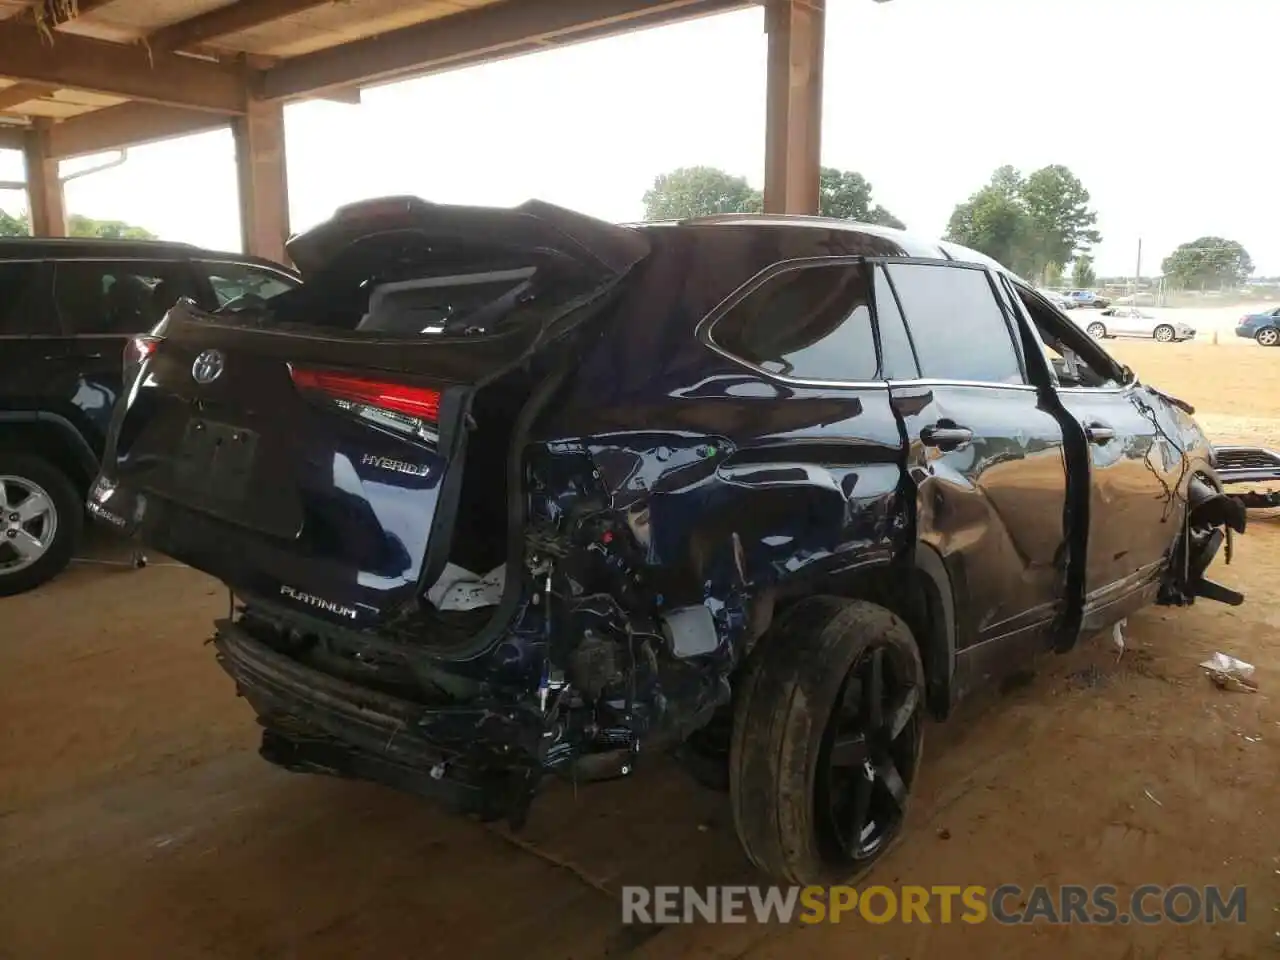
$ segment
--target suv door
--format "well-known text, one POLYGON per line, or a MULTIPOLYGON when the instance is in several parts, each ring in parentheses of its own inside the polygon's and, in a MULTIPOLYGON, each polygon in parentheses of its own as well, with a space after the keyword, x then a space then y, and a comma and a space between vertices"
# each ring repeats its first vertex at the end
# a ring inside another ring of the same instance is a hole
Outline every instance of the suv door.
POLYGON ((130 338, 149 331, 181 295, 200 299, 195 275, 187 261, 179 259, 69 259, 54 264, 54 303, 68 345, 57 377, 77 415, 78 425, 100 456, 113 407, 122 387, 122 362, 124 347, 130 338))
POLYGON ((1122 368, 1074 326, 1063 323, 1030 289, 1018 288, 1018 296, 1047 352, 1058 381, 1057 394, 1066 411, 1082 426, 1089 447, 1090 473, 1088 539, 1084 577, 1084 632, 1100 629, 1153 601, 1159 588, 1159 576, 1180 529, 1183 512, 1178 490, 1185 479, 1185 458, 1176 440, 1165 431, 1157 411, 1158 400, 1144 387, 1134 382, 1125 383, 1122 368))
POLYGON ((955 263, 887 261, 884 267, 910 334, 919 371, 914 377, 891 380, 892 403, 907 435, 907 471, 916 488, 916 538, 936 550, 948 572, 954 597, 957 653, 954 686, 959 694, 986 676, 1005 671, 1018 654, 1048 644, 1065 601, 1067 473, 1063 426, 1028 379, 1014 320, 996 291, 995 278, 983 267, 955 263))
POLYGON ((52 380, 65 354, 61 332, 51 299, 51 266, 39 260, 0 260, 0 420, 5 411, 13 412, 50 409, 47 398, 52 380))

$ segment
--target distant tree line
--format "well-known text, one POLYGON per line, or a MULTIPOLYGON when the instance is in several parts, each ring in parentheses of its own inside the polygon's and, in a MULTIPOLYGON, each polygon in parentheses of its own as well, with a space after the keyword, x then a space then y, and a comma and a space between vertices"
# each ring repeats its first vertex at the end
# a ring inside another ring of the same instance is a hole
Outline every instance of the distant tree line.
MULTIPOLYGON (((149 240, 158 238, 145 228, 114 220, 98 220, 77 214, 68 216, 67 229, 68 236, 82 238, 127 239, 149 240)), ((27 213, 23 212, 16 216, 12 216, 0 209, 0 236, 27 236, 31 233, 27 213)))
MULTIPOLYGON (((681 167, 658 176, 643 198, 646 220, 681 219, 727 213, 757 213, 763 211, 763 194, 743 177, 709 166, 681 167)), ((872 201, 872 186, 860 173, 824 167, 820 169, 819 206, 821 215, 901 228, 905 225, 888 210, 872 201)))

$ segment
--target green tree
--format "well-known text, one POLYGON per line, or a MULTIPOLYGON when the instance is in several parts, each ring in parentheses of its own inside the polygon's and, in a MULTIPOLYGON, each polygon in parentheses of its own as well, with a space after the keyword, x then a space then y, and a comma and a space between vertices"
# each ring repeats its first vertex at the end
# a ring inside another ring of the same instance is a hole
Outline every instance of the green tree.
POLYGON ((1206 236, 1179 246, 1162 263, 1163 272, 1178 286, 1185 288, 1236 287, 1253 273, 1254 265, 1245 248, 1237 242, 1213 236, 1206 236))
POLYGON ((1061 266, 1085 252, 1102 239, 1094 228, 1098 215, 1088 207, 1090 195, 1070 170, 1060 165, 1047 166, 1024 177, 1016 168, 1005 164, 994 171, 989 183, 956 207, 949 223, 948 238, 991 256, 1020 274, 1045 280, 1051 271, 1060 273, 1061 266))
POLYGON ((1072 282, 1075 287, 1084 289, 1094 287, 1097 281, 1096 271, 1093 266, 1093 258, 1082 253, 1076 259, 1073 265, 1072 276, 1072 282))
POLYGON ((26 221, 26 217, 23 213, 17 217, 11 216, 0 208, 0 236, 27 236, 29 232, 26 221))
MULTIPOLYGON (((763 209, 762 193, 750 186, 746 179, 712 167, 696 166, 680 168, 658 176, 650 190, 644 194, 645 220, 679 219, 723 213, 757 213, 763 209)), ((872 202, 872 187, 860 173, 824 167, 820 170, 819 193, 819 211, 822 215, 901 228, 905 225, 888 210, 872 202)))
POLYGON ((1044 269, 1044 285, 1048 287, 1056 287, 1062 284, 1063 272, 1061 265, 1054 263, 1049 263, 1044 269))
POLYGON ((1064 165, 1050 165, 1035 171, 1028 176, 1021 186, 1019 194, 1033 221, 1033 257, 1038 271, 1050 263, 1068 263, 1079 253, 1086 252, 1101 241, 1101 237, 1096 229, 1097 213, 1089 209, 1090 195, 1079 179, 1064 165))
POLYGON ((1027 275, 1033 272, 1034 265, 1030 257, 1033 224, 1026 209, 1017 196, 1006 191, 993 181, 955 208, 949 221, 946 238, 990 256, 1016 273, 1027 275))
MULTIPOLYGON (((155 235, 144 228, 113 220, 101 221, 73 213, 68 219, 68 236, 80 238, 131 239, 145 240, 158 239, 155 235)), ((24 212, 15 217, 11 216, 0 210, 0 236, 30 236, 28 213, 24 212)))
POLYGON ((655 180, 652 188, 644 194, 645 220, 679 219, 725 213, 758 212, 764 208, 761 193, 749 185, 745 178, 735 176, 713 167, 695 166, 681 168, 659 175, 655 180))
POLYGON ((68 219, 68 235, 74 237, 114 239, 149 240, 157 239, 156 235, 144 228, 113 220, 97 220, 73 213, 68 219))
POLYGON ((889 226, 901 229, 905 225, 886 209, 872 202, 872 186, 860 173, 823 166, 820 171, 819 192, 819 212, 824 216, 889 226))

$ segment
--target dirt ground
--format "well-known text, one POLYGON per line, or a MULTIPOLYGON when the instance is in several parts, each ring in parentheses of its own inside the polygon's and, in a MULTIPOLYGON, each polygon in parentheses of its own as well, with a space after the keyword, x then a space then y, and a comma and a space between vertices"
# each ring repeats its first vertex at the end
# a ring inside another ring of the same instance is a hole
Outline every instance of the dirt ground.
MULTIPOLYGON (((877 868, 871 882, 886 884, 1211 884, 1248 886, 1247 924, 1004 928, 994 924, 684 925, 655 929, 622 926, 617 888, 624 884, 757 883, 738 850, 725 801, 656 758, 631 781, 547 791, 520 835, 443 816, 429 803, 379 787, 279 772, 256 757, 256 725, 202 642, 228 602, 219 585, 184 567, 155 565, 141 571, 84 561, 40 592, 0 601, 0 957, 310 957, 590 958, 603 956, 732 958, 1067 958, 1259 958, 1280 953, 1280 518, 1255 516, 1222 580, 1248 593, 1240 609, 1204 603, 1185 611, 1152 608, 1130 622, 1129 649, 1120 660, 1105 641, 1045 660, 1027 685, 968 704, 953 721, 932 727, 907 839, 877 868), (1210 685, 1196 665, 1217 649, 1257 664, 1258 694, 1226 693, 1210 685)), ((1147 380, 1192 401, 1217 439, 1280 441, 1280 350, 1121 342, 1114 350, 1147 380)), ((108 544, 96 556, 121 556, 108 544)))

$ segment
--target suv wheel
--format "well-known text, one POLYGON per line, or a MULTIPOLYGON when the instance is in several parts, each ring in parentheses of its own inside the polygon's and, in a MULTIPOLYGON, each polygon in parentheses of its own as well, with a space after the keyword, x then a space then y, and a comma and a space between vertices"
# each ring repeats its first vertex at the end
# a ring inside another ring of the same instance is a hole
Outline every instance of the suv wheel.
POLYGON ((1280 330, 1274 327, 1267 327, 1258 331, 1255 338, 1259 345, 1270 347, 1280 345, 1280 330))
POLYGON ((730 791, 735 823, 741 843, 752 862, 771 875, 802 885, 851 881, 865 874, 899 837, 922 750, 924 677, 919 651, 907 625, 890 611, 869 602, 819 596, 800 601, 777 622, 750 665, 736 712, 730 755, 730 791))
POLYGON ((1106 337, 1106 330, 1105 325, 1096 321, 1091 323, 1087 327, 1087 332, 1089 336, 1095 339, 1102 339, 1106 337))
POLYGON ((69 563, 83 527, 82 499, 67 476, 43 458, 23 454, 0 452, 0 596, 14 595, 37 587, 60 573, 69 563))

